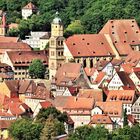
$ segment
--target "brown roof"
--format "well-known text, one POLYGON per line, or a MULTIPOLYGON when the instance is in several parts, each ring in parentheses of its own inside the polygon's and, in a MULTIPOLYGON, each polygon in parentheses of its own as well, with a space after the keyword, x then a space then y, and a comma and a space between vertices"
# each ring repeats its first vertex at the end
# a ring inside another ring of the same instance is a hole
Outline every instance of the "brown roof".
POLYGON ((131 46, 129 45, 133 45, 140 44, 140 36, 139 25, 138 27, 137 23, 135 19, 128 19, 130 20, 126 19, 122 19, 120 20, 109 20, 104 26, 100 32, 100 34, 109 34, 116 48, 120 55, 126 55, 132 51, 131 46))
POLYGON ((29 3, 24 7, 23 8, 23 9, 27 9, 36 10, 37 8, 34 4, 30 2, 31 3, 29 3))
POLYGON ((19 86, 18 90, 19 88, 18 93, 21 94, 29 93, 33 94, 36 90, 37 87, 35 82, 32 80, 20 80, 19 82, 19 86))
POLYGON ((13 92, 17 93, 19 86, 19 81, 17 80, 7 80, 5 81, 4 81, 7 86, 11 92, 13 92))
POLYGON ((78 95, 76 96, 80 97, 91 98, 96 102, 97 101, 103 101, 103 94, 101 90, 89 89, 80 89, 78 95))
POLYGON ((129 77, 129 76, 126 72, 122 71, 118 72, 117 73, 121 80, 125 87, 126 86, 135 87, 134 83, 133 82, 129 77))
POLYGON ((123 112, 123 108, 122 103, 121 101, 111 101, 107 102, 96 102, 96 106, 100 107, 100 108, 103 110, 104 114, 106 114, 113 117, 121 117, 123 112))
POLYGON ((9 128, 12 122, 15 122, 12 120, 0 120, 0 129, 5 129, 9 128))
POLYGON ((43 99, 47 99, 51 98, 51 94, 49 90, 45 87, 39 86, 37 86, 36 90, 33 96, 30 97, 32 98, 43 99))
POLYGON ((67 39, 65 42, 68 48, 73 56, 76 57, 87 56, 85 57, 92 56, 113 56, 114 54, 111 48, 104 35, 100 34, 85 34, 81 35, 74 35, 68 38, 67 39))
POLYGON ((58 85, 59 85, 69 81, 72 80, 72 81, 79 77, 80 75, 81 64, 75 63, 67 63, 65 64, 61 67, 59 68, 55 76, 57 86, 58 85))
POLYGON ((104 114, 97 114, 93 115, 89 124, 91 125, 92 124, 113 124, 112 120, 111 119, 108 115, 104 114))
MULTIPOLYGON (((19 41, 19 37, 10 37, 0 36, 0 46, 3 46, 3 43, 5 46, 4 42, 5 43, 11 42, 10 43, 12 42, 17 43, 19 41), (1 45, 1 43, 2 43, 2 44, 1 45)), ((8 45, 9 45, 9 44, 8 43, 8 45)), ((8 46, 7 45, 7 47, 8 47, 8 46)))
POLYGON ((106 101, 122 101, 122 103, 127 104, 132 104, 134 102, 135 96, 135 90, 110 90, 107 96, 107 97, 106 101))
POLYGON ((32 60, 36 59, 40 59, 43 63, 44 65, 48 65, 48 57, 46 53, 47 52, 41 51, 11 51, 7 52, 7 53, 14 66, 29 66, 31 64, 32 60))

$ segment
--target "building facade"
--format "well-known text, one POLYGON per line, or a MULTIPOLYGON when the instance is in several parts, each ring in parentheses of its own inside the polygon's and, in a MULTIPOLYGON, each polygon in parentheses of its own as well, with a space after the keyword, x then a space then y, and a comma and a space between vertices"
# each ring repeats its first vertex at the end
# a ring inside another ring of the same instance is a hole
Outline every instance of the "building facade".
POLYGON ((61 20, 57 15, 53 20, 53 21, 51 25, 51 36, 49 42, 49 67, 50 73, 49 71, 50 76, 49 74, 50 79, 55 76, 57 69, 63 65, 65 60, 64 55, 64 49, 63 42, 64 44, 63 29, 63 25, 61 20))

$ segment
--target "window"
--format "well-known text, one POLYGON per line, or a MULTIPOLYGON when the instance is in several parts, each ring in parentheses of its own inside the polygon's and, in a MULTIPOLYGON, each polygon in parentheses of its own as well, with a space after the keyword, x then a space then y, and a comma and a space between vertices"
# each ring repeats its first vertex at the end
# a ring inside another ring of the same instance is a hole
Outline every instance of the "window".
POLYGON ((54 40, 51 40, 51 45, 54 45, 54 40))
POLYGON ((54 51, 51 51, 51 56, 54 56, 54 51))

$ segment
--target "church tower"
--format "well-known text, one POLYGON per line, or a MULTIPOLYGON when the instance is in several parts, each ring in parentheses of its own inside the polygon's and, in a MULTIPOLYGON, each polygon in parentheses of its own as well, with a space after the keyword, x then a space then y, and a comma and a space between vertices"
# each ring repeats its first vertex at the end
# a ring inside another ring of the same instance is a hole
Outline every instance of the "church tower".
POLYGON ((55 76, 57 69, 63 65, 65 60, 64 53, 64 48, 63 41, 64 43, 63 30, 63 25, 61 20, 58 16, 58 13, 56 13, 56 16, 53 20, 51 24, 51 36, 49 42, 49 78, 50 80, 55 76))

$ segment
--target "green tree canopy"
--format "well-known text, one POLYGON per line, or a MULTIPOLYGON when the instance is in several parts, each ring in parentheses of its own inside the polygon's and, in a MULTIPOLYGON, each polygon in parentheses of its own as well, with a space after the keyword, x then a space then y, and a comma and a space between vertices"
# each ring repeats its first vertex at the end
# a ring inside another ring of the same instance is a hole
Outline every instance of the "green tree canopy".
POLYGON ((101 126, 98 126, 94 128, 95 127, 84 125, 86 126, 82 126, 75 129, 74 133, 70 134, 69 139, 70 140, 108 140, 109 136, 109 134, 108 130, 101 126))
POLYGON ((41 60, 37 59, 35 59, 35 61, 34 59, 29 67, 29 74, 31 77, 32 78, 44 78, 45 74, 46 71, 44 66, 41 60))
POLYGON ((40 110, 36 117, 36 121, 39 122, 43 123, 47 120, 45 119, 48 119, 50 115, 54 117, 52 118, 55 118, 59 120, 60 122, 64 122, 67 121, 67 117, 66 113, 62 113, 59 111, 54 107, 50 107, 46 109, 44 108, 40 109, 40 110))
POLYGON ((84 27, 82 25, 80 20, 76 20, 72 22, 70 23, 72 24, 69 24, 65 31, 65 35, 67 36, 70 35, 68 36, 75 34, 83 34, 84 32, 84 27))
POLYGON ((12 123, 12 124, 9 129, 10 136, 16 140, 38 140, 40 135, 40 133, 43 127, 42 125, 38 123, 39 124, 35 123, 32 123, 32 120, 25 118, 27 119, 23 118, 25 119, 18 119, 16 122, 12 123))
POLYGON ((46 121, 44 128, 43 127, 42 131, 40 135, 40 140, 54 140, 54 137, 59 136, 57 135, 65 134, 65 128, 63 123, 59 121, 55 118, 53 116, 49 116, 49 117, 46 121))

